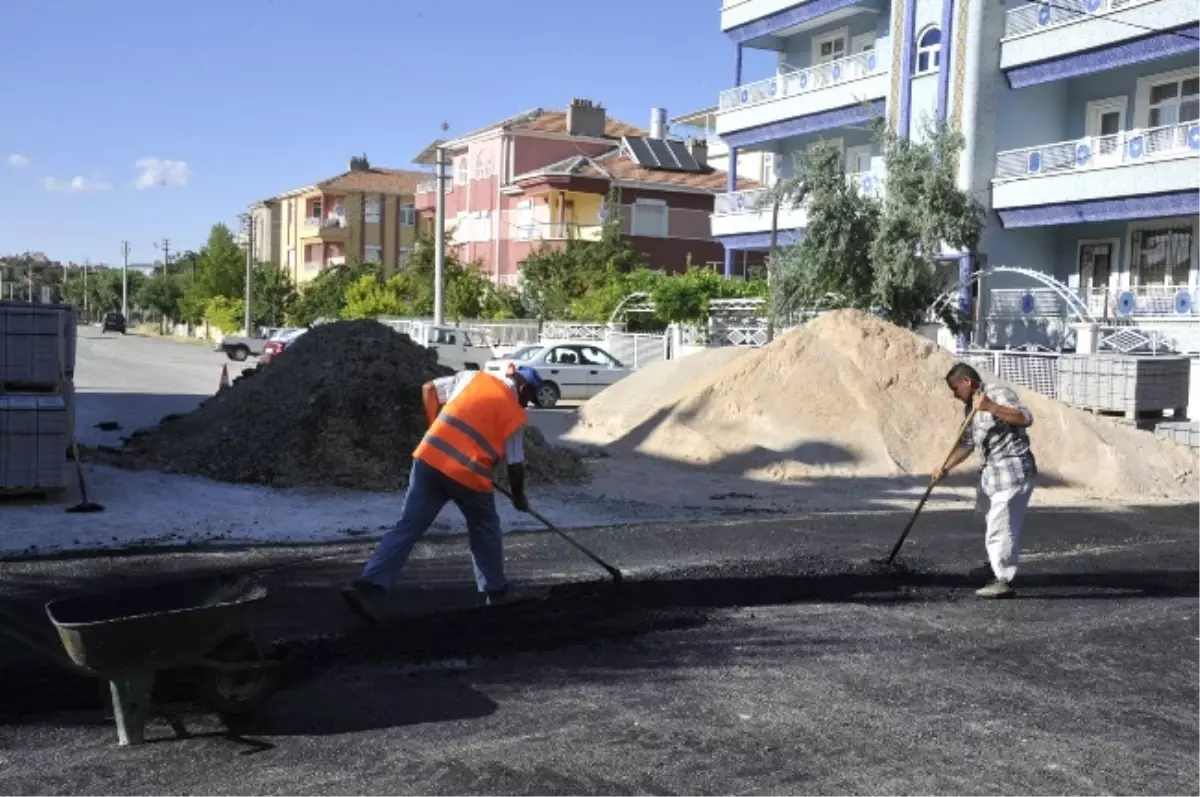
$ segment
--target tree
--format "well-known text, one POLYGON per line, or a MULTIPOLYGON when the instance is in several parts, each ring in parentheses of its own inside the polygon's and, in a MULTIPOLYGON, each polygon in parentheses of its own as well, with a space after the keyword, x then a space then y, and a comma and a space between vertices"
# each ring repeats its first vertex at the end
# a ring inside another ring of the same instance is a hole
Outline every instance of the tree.
POLYGON ((857 187, 845 178, 839 149, 821 142, 796 156, 795 163, 796 178, 781 190, 793 191, 795 204, 805 203, 807 209, 804 236, 799 244, 779 250, 769 264, 775 314, 786 315, 816 307, 831 300, 838 305, 867 309, 871 306, 874 277, 871 245, 877 233, 880 213, 878 204, 873 198, 861 195, 857 187))
POLYGON ((382 283, 375 275, 364 275, 346 287, 344 304, 340 314, 343 319, 359 319, 385 315, 404 315, 407 311, 407 305, 400 294, 401 282, 394 277, 382 283))
POLYGON ((345 305, 347 289, 365 275, 377 281, 381 279, 381 265, 377 263, 363 263, 352 260, 345 265, 324 270, 311 282, 305 285, 294 305, 291 317, 292 322, 300 326, 308 326, 320 319, 332 319, 341 317, 345 305))
POLYGON ((456 268, 454 273, 447 276, 445 295, 445 314, 456 321, 482 317, 486 296, 491 287, 491 282, 482 272, 481 263, 475 262, 456 268))
MULTIPOLYGON (((937 254, 946 250, 975 254, 982 230, 983 214, 980 204, 957 188, 958 155, 963 145, 962 135, 924 119, 921 138, 913 141, 891 132, 883 118, 875 117, 872 130, 883 151, 886 172, 884 201, 863 196, 845 179, 837 152, 820 144, 797 158, 797 184, 802 187, 808 218, 802 243, 779 251, 769 264, 775 313, 838 307, 853 307, 878 313, 899 326, 914 327, 922 322, 944 286, 937 267, 937 254)), ((947 317, 953 328, 958 320, 947 317)))
POLYGON ((226 334, 240 330, 244 322, 244 302, 241 298, 231 299, 225 296, 213 296, 207 303, 205 307, 204 318, 212 326, 226 334))
POLYGON ((176 318, 179 311, 180 300, 183 295, 183 285, 178 276, 159 270, 140 284, 136 294, 136 299, 139 306, 150 310, 162 319, 176 318))
POLYGON ((252 323, 256 326, 282 326, 293 310, 298 297, 296 289, 286 268, 272 263, 258 263, 251 273, 252 290, 251 297, 252 323))
MULTIPOLYGON (((983 227, 984 212, 980 203, 957 187, 959 157, 965 142, 962 135, 943 124, 935 125, 927 117, 922 120, 921 138, 913 140, 896 135, 881 118, 874 121, 876 136, 883 146, 886 169, 886 191, 879 231, 872 247, 875 275, 872 293, 875 305, 882 314, 898 325, 914 327, 924 321, 932 304, 944 288, 945 280, 938 275, 937 253, 946 250, 976 254, 983 227)), ((955 331, 962 323, 950 307, 942 319, 955 331)))

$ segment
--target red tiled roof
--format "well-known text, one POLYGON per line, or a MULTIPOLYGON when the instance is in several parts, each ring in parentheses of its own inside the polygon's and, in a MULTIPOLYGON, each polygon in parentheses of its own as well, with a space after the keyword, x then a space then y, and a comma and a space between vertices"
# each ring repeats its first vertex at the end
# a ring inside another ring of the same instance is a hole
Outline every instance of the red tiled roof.
POLYGON ((411 195, 416 193, 416 187, 419 182, 430 178, 432 174, 425 172, 371 167, 364 170, 352 170, 320 182, 318 186, 321 190, 377 192, 390 194, 411 195))

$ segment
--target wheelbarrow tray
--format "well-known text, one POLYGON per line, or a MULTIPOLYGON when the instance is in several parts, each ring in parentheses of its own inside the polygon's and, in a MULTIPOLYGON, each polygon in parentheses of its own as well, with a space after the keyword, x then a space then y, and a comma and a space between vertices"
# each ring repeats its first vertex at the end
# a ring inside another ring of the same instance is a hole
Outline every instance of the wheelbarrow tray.
POLYGON ((266 598, 267 590, 247 577, 211 576, 199 577, 55 600, 46 604, 46 611, 69 657, 74 663, 108 679, 124 675, 183 667, 195 663, 242 625, 247 607, 266 598))

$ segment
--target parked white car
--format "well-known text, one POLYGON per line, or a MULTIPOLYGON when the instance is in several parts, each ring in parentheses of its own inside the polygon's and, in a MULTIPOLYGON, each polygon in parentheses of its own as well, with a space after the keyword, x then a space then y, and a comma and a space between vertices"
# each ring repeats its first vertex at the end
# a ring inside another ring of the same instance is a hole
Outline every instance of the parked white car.
POLYGON ((414 341, 420 345, 436 350, 439 363, 455 370, 479 370, 487 362, 496 356, 496 352, 482 332, 472 329, 419 322, 409 325, 407 332, 414 341))
POLYGON ((542 379, 543 385, 537 396, 538 406, 544 408, 554 407, 560 399, 573 400, 587 400, 633 372, 604 349, 591 343, 564 343, 548 345, 531 345, 519 349, 503 359, 492 360, 486 363, 485 370, 492 373, 505 374, 509 364, 534 368, 542 379))

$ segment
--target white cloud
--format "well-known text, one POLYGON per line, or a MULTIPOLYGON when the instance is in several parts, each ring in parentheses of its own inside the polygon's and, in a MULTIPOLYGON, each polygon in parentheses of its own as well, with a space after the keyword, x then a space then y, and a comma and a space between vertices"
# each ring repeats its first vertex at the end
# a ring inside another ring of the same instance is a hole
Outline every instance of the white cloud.
POLYGON ((29 165, 29 159, 25 156, 19 153, 15 153, 8 156, 7 163, 11 166, 17 168, 23 168, 29 165))
POLYGON ((186 162, 160 159, 156 157, 148 157, 137 160, 134 166, 141 171, 135 185, 139 190, 151 188, 156 186, 167 187, 186 187, 191 175, 190 169, 186 162))
POLYGON ((68 180, 48 176, 43 178, 42 183, 46 191, 60 193, 70 193, 75 194, 91 192, 102 192, 111 190, 112 185, 104 181, 101 175, 97 174, 90 178, 77 176, 68 180))

